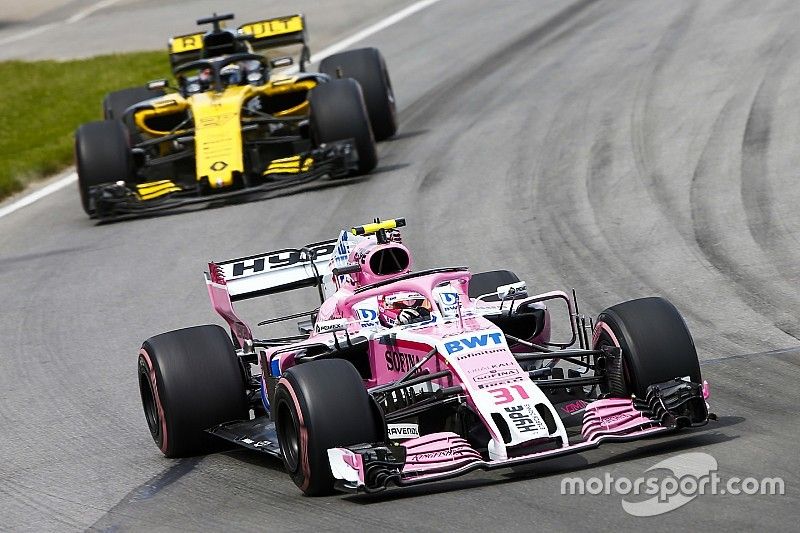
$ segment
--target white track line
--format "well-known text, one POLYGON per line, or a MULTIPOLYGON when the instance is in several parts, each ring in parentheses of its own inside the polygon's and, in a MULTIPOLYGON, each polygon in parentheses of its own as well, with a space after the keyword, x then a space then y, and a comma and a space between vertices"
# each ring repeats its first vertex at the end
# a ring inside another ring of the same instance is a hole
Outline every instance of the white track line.
POLYGON ((76 13, 67 19, 60 23, 50 23, 35 27, 25 31, 0 39, 0 45, 4 45, 37 35, 62 24, 73 24, 82 20, 96 12, 116 4, 123 0, 102 0, 76 13))
POLYGON ((0 39, 0 45, 4 45, 37 35, 42 33, 58 25, 55 23, 51 23, 38 26, 22 32, 8 36, 4 38, 0 39))
POLYGON ((66 176, 33 192, 14 202, 4 207, 0 207, 0 219, 47 196, 77 181, 77 174, 73 171, 66 176))
POLYGON ((80 21, 98 11, 109 7, 121 1, 122 0, 102 0, 98 2, 73 15, 66 20, 67 25, 80 21))
POLYGON ((311 56, 310 62, 315 63, 320 61, 326 57, 341 51, 347 48, 353 44, 395 24, 408 17, 432 5, 437 3, 442 0, 421 0, 387 17, 347 38, 324 49, 318 53, 311 56))
MULTIPOLYGON (((442 0, 421 0, 340 41, 324 49, 310 58, 312 64, 318 62, 326 57, 343 50, 355 43, 368 37, 442 0)), ((66 176, 4 207, 0 207, 0 219, 45 197, 60 190, 77 181, 77 175, 74 171, 66 176)), ((94 12, 119 2, 121 0, 103 0, 76 14, 65 22, 70 23, 75 22, 88 16, 94 12)), ((42 32, 50 26, 48 25, 25 32, 29 35, 35 31, 42 32)), ((5 40, 0 40, 0 45, 11 41, 5 40)), ((19 34, 11 37, 18 37, 25 34, 19 34)))

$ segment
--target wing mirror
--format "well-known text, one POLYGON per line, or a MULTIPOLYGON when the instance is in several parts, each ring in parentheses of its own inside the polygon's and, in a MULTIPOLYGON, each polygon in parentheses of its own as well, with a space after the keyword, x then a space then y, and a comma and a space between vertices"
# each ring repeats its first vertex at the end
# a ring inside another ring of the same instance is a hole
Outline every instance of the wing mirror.
POLYGON ((148 82, 146 86, 148 90, 164 89, 169 88, 169 83, 167 79, 159 79, 148 82))
POLYGON ((282 68, 287 67, 293 65, 294 61, 292 57, 287 56, 275 58, 270 61, 271 68, 282 68))
POLYGON ((521 297, 527 297, 527 286, 525 281, 521 281, 497 287, 497 296, 502 301, 509 299, 515 299, 521 297))

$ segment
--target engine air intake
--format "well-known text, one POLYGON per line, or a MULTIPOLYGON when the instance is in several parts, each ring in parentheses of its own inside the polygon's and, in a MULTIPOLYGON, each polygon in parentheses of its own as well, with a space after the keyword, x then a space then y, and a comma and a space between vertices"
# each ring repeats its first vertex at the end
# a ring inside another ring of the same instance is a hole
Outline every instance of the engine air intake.
POLYGON ((400 247, 394 247, 393 246, 379 249, 374 251, 369 259, 369 267, 372 273, 376 275, 390 275, 404 272, 409 266, 410 262, 410 258, 407 251, 400 247))

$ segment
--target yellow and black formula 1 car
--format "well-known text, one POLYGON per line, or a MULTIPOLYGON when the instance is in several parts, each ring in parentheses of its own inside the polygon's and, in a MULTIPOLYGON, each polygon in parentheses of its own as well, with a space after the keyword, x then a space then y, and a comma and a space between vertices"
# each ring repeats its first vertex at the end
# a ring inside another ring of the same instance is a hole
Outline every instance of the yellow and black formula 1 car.
POLYGON ((215 15, 196 22, 213 25, 211 31, 173 37, 169 43, 170 63, 178 85, 173 89, 165 79, 107 94, 103 104, 104 120, 81 125, 76 132, 76 161, 82 205, 88 216, 103 219, 127 217, 185 205, 213 201, 295 186, 325 176, 336 177, 367 173, 377 165, 376 142, 393 136, 397 129, 395 101, 385 61, 377 48, 365 48, 334 54, 321 62, 319 72, 305 72, 310 55, 306 41, 304 16, 295 15, 245 24, 234 30, 225 29, 222 23, 234 15, 215 15), (299 58, 275 55, 289 46, 300 47, 299 58))

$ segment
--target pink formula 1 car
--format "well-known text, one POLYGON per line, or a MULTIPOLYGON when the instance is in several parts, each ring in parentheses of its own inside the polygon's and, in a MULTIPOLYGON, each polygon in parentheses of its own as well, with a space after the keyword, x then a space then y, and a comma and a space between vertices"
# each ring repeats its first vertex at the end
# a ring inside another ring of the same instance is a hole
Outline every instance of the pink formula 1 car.
POLYGON ((560 291, 528 296, 525 283, 506 270, 472 274, 465 266, 413 271, 411 253, 402 243, 399 231, 403 218, 354 227, 335 240, 208 265, 207 286, 214 308, 230 326, 231 337, 219 326, 199 326, 157 335, 144 342, 139 355, 138 374, 145 415, 154 440, 164 454, 173 458, 217 449, 221 439, 282 458, 291 478, 306 495, 320 495, 336 489, 368 492, 449 478, 474 470, 509 467, 594 448, 604 441, 632 440, 708 422, 708 386, 702 379, 693 340, 679 312, 663 298, 647 298, 625 302, 606 309, 594 322, 579 314, 575 299, 560 291), (321 303, 315 310, 267 320, 258 325, 298 319, 300 335, 258 340, 233 309, 234 301, 303 287, 317 287, 321 303), (549 303, 560 300, 569 312, 561 330, 570 332, 565 342, 552 340, 549 303))

